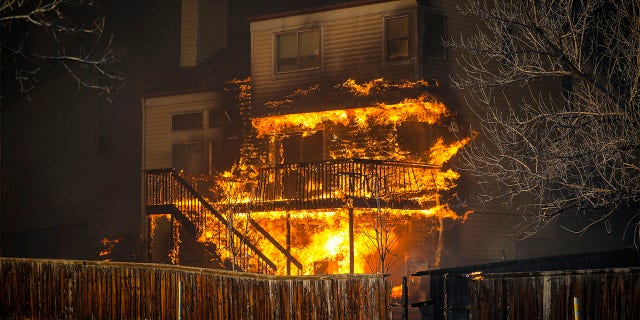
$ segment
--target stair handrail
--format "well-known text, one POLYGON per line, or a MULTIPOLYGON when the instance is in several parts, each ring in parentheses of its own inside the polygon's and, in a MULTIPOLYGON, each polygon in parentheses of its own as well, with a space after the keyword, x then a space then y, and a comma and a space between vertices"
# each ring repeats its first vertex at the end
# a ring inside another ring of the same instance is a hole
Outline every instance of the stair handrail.
MULTIPOLYGON (((170 173, 170 177, 172 177, 188 192, 190 196, 194 198, 221 223, 236 236, 240 239, 242 243, 248 247, 252 251, 273 270, 277 271, 277 265, 257 248, 253 243, 249 242, 243 233, 237 230, 234 226, 230 225, 224 216, 223 216, 206 200, 173 168, 167 168, 165 169, 154 169, 144 171, 148 174, 163 174, 170 173)), ((196 235, 199 236, 203 232, 202 228, 196 223, 194 223, 198 234, 196 235)), ((173 199, 173 191, 171 187, 169 191, 171 195, 170 199, 173 199)), ((148 202, 148 195, 145 195, 145 198, 148 202)))

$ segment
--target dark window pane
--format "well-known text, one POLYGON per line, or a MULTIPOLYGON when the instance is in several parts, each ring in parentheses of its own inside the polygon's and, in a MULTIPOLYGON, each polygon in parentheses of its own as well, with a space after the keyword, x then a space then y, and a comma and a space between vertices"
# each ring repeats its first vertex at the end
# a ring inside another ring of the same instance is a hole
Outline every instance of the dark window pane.
POLYGON ((302 162, 308 162, 319 161, 323 160, 323 131, 319 131, 315 133, 302 138, 302 162))
POLYGON ((284 163, 303 163, 323 160, 323 131, 317 131, 316 133, 304 136, 300 133, 295 133, 290 135, 282 140, 282 151, 284 163))
POLYGON ((408 41, 406 40, 392 40, 388 42, 388 48, 387 46, 388 54, 388 59, 390 60, 394 59, 407 58, 409 57, 409 50, 408 41))
POLYGON ((404 17, 390 18, 387 19, 387 39, 409 38, 409 16, 404 17))
POLYGON ((320 66, 320 33, 319 29, 315 29, 277 35, 276 40, 276 48, 277 52, 276 64, 277 72, 284 72, 317 68, 320 66))
POLYGON ((437 58, 446 59, 446 53, 443 41, 446 37, 446 18, 442 15, 427 13, 425 16, 425 23, 424 46, 425 57, 437 58))
POLYGON ((181 130, 186 130, 203 129, 203 116, 202 112, 197 112, 195 113, 191 113, 175 115, 172 116, 172 131, 181 130))
POLYGON ((278 71, 289 71, 297 69, 297 33, 291 33, 289 34, 284 34, 278 35, 277 40, 277 61, 278 71))
POLYGON ((173 144, 173 165, 176 169, 194 173, 207 173, 205 163, 204 143, 200 142, 192 143, 173 144))
POLYGON ((299 32, 299 68, 304 69, 319 67, 320 58, 320 34, 319 30, 310 30, 310 31, 299 32))
POLYGON ((409 16, 405 16, 401 17, 386 18, 386 60, 406 59, 411 57, 411 52, 410 21, 409 16))
POLYGON ((297 163, 301 162, 301 134, 295 133, 285 137, 282 141, 282 149, 283 160, 284 164, 297 163))

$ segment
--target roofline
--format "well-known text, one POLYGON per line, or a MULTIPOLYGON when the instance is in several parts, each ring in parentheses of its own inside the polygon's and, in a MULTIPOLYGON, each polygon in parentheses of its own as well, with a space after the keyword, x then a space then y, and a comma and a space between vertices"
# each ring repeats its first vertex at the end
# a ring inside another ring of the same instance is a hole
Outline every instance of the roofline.
POLYGON ((147 93, 143 94, 142 98, 154 98, 171 96, 189 94, 210 91, 217 91, 221 90, 224 86, 224 84, 213 86, 208 86, 187 88, 179 90, 172 90, 152 92, 147 93))
MULTIPOLYGON (((476 264, 450 267, 439 269, 435 269, 420 271, 412 274, 412 276, 438 275, 445 274, 464 274, 476 271, 483 271, 496 267, 505 267, 519 265, 531 265, 537 263, 551 262, 553 260, 559 260, 563 259, 571 261, 570 258, 575 258, 584 257, 588 259, 590 257, 595 258, 599 256, 604 256, 620 254, 628 252, 637 252, 634 248, 629 247, 610 250, 587 252, 548 256, 537 257, 533 258, 507 260, 476 264)), ((596 269, 625 268, 628 267, 635 267, 640 266, 640 253, 638 253, 635 258, 633 265, 619 265, 608 267, 596 267, 596 269)), ((489 273, 505 273, 528 272, 533 271, 514 270, 512 271, 486 271, 489 273)), ((550 267, 543 270, 534 270, 537 271, 554 271, 558 268, 550 267)), ((571 269, 587 269, 585 266, 571 269)), ((575 262, 575 264, 580 264, 583 262, 575 262)))
POLYGON ((249 22, 254 22, 267 20, 287 17, 291 16, 302 15, 320 12, 342 9, 361 6, 366 5, 387 2, 391 2, 395 0, 357 0, 344 3, 335 4, 309 8, 290 11, 278 13, 255 16, 245 18, 249 22))

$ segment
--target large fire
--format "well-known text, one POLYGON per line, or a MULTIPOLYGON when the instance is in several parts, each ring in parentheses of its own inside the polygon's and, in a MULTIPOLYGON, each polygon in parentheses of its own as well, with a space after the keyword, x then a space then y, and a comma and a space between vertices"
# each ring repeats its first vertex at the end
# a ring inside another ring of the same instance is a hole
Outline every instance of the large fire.
MULTIPOLYGON (((266 116, 252 119, 251 124, 255 136, 243 146, 242 157, 231 171, 217 175, 215 189, 220 197, 212 202, 237 230, 243 230, 244 236, 276 264, 278 274, 292 273, 307 274, 356 272, 388 272, 395 262, 407 259, 413 242, 429 248, 432 254, 424 263, 438 265, 443 230, 442 219, 465 219, 441 202, 440 194, 455 187, 460 174, 450 169, 441 169, 471 138, 445 143, 444 137, 438 137, 418 153, 404 150, 399 140, 398 127, 407 121, 430 125, 436 124, 449 115, 446 106, 429 95, 422 93, 413 98, 404 98, 395 103, 375 103, 365 107, 266 116), (302 140, 320 133, 323 138, 322 151, 324 161, 304 165, 283 163, 283 140, 296 134, 302 140), (301 209, 290 204, 303 201, 336 201, 342 202, 301 209), (257 224, 281 245, 279 250, 272 241, 250 230, 257 224), (339 166, 361 169, 357 172, 335 171, 339 166), (366 159, 340 164, 334 162, 345 159, 366 159), (299 261, 301 268, 292 267, 292 257, 299 261), (290 253, 289 257, 281 251, 283 247, 290 253), (290 185, 296 192, 286 192, 290 185), (405 201, 414 204, 403 208, 405 201), (268 166, 275 169, 260 171, 268 166)), ((335 87, 359 96, 386 90, 429 86, 425 81, 414 82, 404 81, 395 83, 379 79, 360 84, 350 79, 335 87)), ((268 105, 295 104, 295 96, 317 94, 318 85, 306 90, 299 90, 282 101, 273 102, 268 105)), ((201 235, 200 241, 207 242, 220 233, 214 222, 206 222, 212 227, 201 235)), ((240 92, 241 103, 248 101, 248 80, 243 80, 240 92)), ((230 247, 235 241, 228 241, 230 247)))

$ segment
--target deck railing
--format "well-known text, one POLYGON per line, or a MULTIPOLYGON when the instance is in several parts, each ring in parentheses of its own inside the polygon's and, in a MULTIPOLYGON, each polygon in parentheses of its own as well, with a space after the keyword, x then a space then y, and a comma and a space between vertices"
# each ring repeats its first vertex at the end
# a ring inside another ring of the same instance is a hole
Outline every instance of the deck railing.
POLYGON ((247 234, 240 231, 221 214, 175 171, 171 169, 159 169, 145 171, 146 187, 146 205, 148 214, 175 214, 185 216, 188 221, 176 219, 185 225, 193 224, 193 231, 195 237, 203 240, 207 243, 212 244, 218 255, 229 256, 232 263, 245 271, 261 273, 275 273, 278 267, 250 241, 247 234))
POLYGON ((416 199, 437 193, 435 179, 440 167, 417 163, 378 160, 358 159, 341 159, 307 163, 286 164, 259 169, 254 204, 265 209, 299 209, 342 206, 346 199, 353 199, 356 206, 368 206, 367 199, 379 198, 384 200, 386 207, 413 208, 421 205, 416 199))

